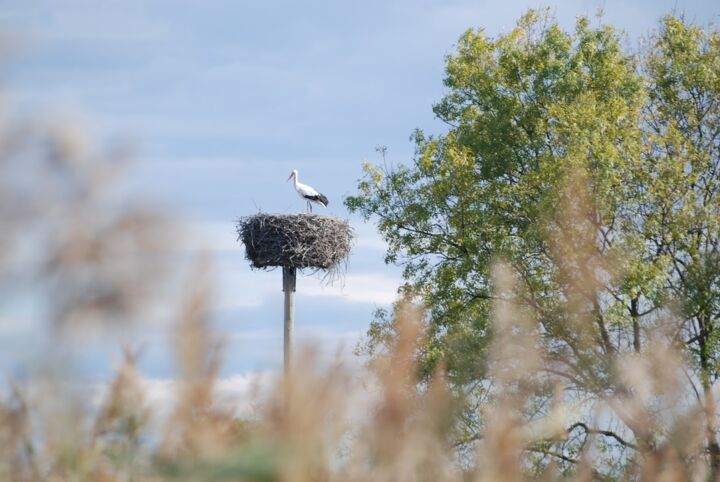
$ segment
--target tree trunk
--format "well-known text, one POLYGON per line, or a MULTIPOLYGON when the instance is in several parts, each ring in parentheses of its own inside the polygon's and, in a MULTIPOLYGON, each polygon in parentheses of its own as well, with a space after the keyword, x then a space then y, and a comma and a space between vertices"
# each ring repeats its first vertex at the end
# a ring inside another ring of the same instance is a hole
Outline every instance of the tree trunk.
POLYGON ((640 353, 641 345, 640 341, 639 304, 639 297, 633 297, 631 300, 630 312, 632 320, 633 336, 633 348, 636 353, 640 353))

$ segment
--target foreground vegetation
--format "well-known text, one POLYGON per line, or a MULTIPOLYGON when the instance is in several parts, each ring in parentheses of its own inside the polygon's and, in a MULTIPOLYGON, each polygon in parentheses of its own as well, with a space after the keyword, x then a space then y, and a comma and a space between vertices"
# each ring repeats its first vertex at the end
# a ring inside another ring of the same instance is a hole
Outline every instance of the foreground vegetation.
POLYGON ((720 466, 716 413, 720 300, 719 208, 720 166, 720 36, 668 16, 637 57, 624 52, 615 29, 580 19, 573 34, 565 33, 549 18, 531 12, 508 34, 493 40, 479 31, 466 32, 447 64, 448 95, 434 110, 451 128, 440 138, 416 133, 417 155, 411 164, 382 169, 369 166, 358 195, 348 198, 347 206, 375 220, 389 244, 388 261, 406 265, 403 296, 391 313, 379 313, 367 338, 368 375, 316 363, 310 351, 300 358, 295 375, 256 399, 256 413, 241 419, 214 398, 223 345, 210 327, 211 292, 202 267, 178 273, 169 246, 179 242, 165 218, 147 206, 125 199, 115 187, 123 156, 99 153, 66 123, 5 123, 0 128, 0 288, 5 307, 29 298, 41 311, 55 347, 96 325, 125 328, 160 311, 173 313, 179 379, 173 413, 160 424, 151 409, 136 365, 139 353, 130 348, 98 408, 83 393, 70 387, 53 350, 47 349, 47 367, 8 385, 0 404, 0 480, 35 481, 286 480, 290 481, 443 480, 451 481, 592 480, 717 480, 720 466))

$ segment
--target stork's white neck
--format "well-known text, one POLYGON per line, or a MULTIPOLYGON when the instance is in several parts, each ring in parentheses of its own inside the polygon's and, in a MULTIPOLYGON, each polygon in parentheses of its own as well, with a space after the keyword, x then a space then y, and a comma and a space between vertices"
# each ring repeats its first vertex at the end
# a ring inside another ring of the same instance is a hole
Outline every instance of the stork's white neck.
POLYGON ((295 171, 293 177, 294 186, 297 190, 298 184, 298 175, 297 171, 295 171))

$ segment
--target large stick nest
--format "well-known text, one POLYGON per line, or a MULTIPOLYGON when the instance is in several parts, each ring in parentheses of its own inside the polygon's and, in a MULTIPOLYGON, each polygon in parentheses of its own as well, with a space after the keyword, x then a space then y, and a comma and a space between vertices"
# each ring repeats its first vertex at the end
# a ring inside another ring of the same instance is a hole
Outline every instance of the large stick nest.
POLYGON ((289 215, 261 213, 239 219, 237 223, 238 240, 244 244, 247 258, 253 268, 262 269, 278 267, 311 268, 317 270, 325 270, 335 275, 346 263, 350 252, 353 235, 352 229, 346 220, 314 214, 297 214, 289 215))

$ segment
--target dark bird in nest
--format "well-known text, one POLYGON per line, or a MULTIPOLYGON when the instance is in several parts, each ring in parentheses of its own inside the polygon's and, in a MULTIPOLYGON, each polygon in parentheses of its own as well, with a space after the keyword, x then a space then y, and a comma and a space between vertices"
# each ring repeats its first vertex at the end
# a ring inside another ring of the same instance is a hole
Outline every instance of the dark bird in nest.
POLYGON ((329 203, 328 198, 310 186, 299 182, 298 179, 298 170, 293 170, 287 180, 294 179, 294 187, 298 194, 302 198, 307 202, 308 212, 312 212, 312 203, 316 203, 326 208, 329 203))

